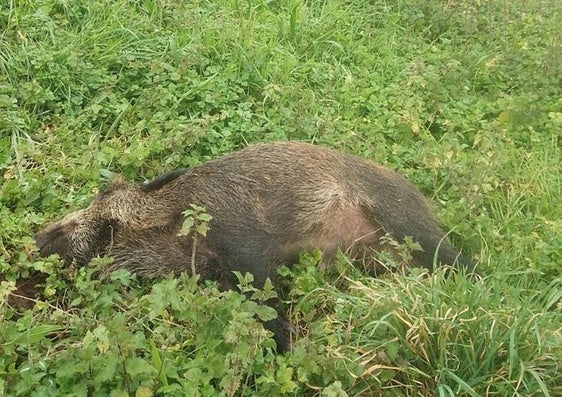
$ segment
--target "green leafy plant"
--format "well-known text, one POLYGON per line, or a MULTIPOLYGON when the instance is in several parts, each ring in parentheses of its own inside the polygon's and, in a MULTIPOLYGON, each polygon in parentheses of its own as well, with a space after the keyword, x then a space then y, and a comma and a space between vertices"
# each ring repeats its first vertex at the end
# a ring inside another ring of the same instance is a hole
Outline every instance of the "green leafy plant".
POLYGON ((209 223, 212 219, 212 216, 205 212, 205 208, 194 204, 190 204, 191 209, 183 210, 182 214, 184 218, 179 234, 181 236, 187 236, 191 234, 193 243, 192 248, 192 258, 191 262, 192 274, 196 275, 195 257, 197 249, 197 244, 199 236, 205 237, 209 229, 209 223))

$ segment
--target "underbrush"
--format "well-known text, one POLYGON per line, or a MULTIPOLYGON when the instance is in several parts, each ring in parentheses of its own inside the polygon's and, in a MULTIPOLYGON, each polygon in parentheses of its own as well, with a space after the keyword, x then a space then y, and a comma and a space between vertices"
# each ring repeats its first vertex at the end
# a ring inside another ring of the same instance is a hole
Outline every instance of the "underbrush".
POLYGON ((263 302, 277 295, 270 285, 263 291, 252 288, 250 275, 239 276, 241 293, 232 291, 220 292, 214 284, 200 284, 197 277, 182 277, 147 283, 122 270, 108 274, 103 271, 104 260, 98 260, 88 269, 58 269, 46 281, 47 286, 59 291, 56 300, 38 300, 32 309, 22 312, 3 306, 3 386, 13 396, 73 395, 107 396, 189 395, 198 396, 227 395, 382 395, 387 396, 456 395, 557 395, 561 390, 560 357, 562 350, 559 315, 562 286, 559 279, 541 291, 522 290, 515 286, 506 288, 505 275, 498 274, 482 278, 460 274, 447 276, 440 270, 431 275, 424 271, 400 272, 373 278, 362 275, 341 257, 339 274, 328 276, 319 273, 314 256, 305 256, 296 270, 285 269, 288 286, 289 317, 295 327, 293 352, 277 355, 270 331, 265 331, 259 320, 269 320, 277 314, 263 302))

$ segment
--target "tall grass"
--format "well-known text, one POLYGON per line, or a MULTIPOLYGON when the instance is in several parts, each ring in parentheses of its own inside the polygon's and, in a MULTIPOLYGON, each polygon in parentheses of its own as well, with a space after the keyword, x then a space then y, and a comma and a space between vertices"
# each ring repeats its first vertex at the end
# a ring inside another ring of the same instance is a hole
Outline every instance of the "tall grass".
POLYGON ((524 294, 517 287, 511 294, 502 283, 489 277, 474 283, 463 278, 447 280, 440 271, 430 277, 422 278, 417 275, 396 275, 380 279, 350 279, 348 288, 343 292, 328 292, 318 289, 306 297, 325 305, 327 300, 334 306, 333 313, 322 321, 323 334, 329 339, 333 335, 340 343, 331 347, 327 352, 334 360, 347 362, 346 367, 355 368, 350 388, 354 394, 395 395, 472 395, 557 395, 560 391, 560 328, 550 328, 560 320, 555 306, 560 297, 560 280, 553 282, 543 291, 524 294))

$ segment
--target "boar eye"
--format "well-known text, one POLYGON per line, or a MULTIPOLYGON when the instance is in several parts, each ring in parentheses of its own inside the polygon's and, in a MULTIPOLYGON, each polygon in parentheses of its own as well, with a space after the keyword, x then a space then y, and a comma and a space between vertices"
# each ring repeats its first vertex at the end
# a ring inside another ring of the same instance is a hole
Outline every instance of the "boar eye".
POLYGON ((119 223, 116 219, 107 219, 101 220, 97 223, 97 236, 95 239, 95 244, 97 247, 96 251, 104 251, 108 247, 112 245, 120 228, 119 223))
POLYGON ((102 230, 104 234, 113 234, 117 232, 117 231, 120 227, 120 222, 116 219, 107 219, 109 220, 104 220, 101 226, 102 230))

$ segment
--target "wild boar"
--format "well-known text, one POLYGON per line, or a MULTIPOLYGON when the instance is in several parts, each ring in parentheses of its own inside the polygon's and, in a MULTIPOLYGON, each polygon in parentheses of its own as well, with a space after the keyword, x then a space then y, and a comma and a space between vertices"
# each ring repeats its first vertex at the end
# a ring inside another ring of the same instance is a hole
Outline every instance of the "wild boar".
POLYGON ((396 257, 391 245, 381 243, 381 238, 387 234, 400 243, 409 236, 423 248, 412 252, 412 264, 432 269, 435 264, 456 264, 471 269, 473 263, 450 244, 424 196, 401 175, 381 165, 347 154, 310 144, 291 142, 279 142, 254 145, 190 169, 172 171, 140 186, 128 184, 121 178, 114 179, 85 209, 74 212, 63 219, 48 226, 37 234, 36 242, 43 257, 57 252, 65 261, 86 265, 94 256, 112 256, 115 267, 124 268, 149 277, 194 270, 204 278, 216 280, 225 288, 236 286, 233 271, 253 273, 256 286, 261 286, 268 277, 274 280, 278 266, 297 262, 299 251, 317 248, 323 251, 325 265, 340 250, 367 268, 375 270, 380 264, 379 253, 383 250, 396 257), (202 207, 211 217, 207 236, 180 233, 184 219, 183 213, 192 203, 202 207))

